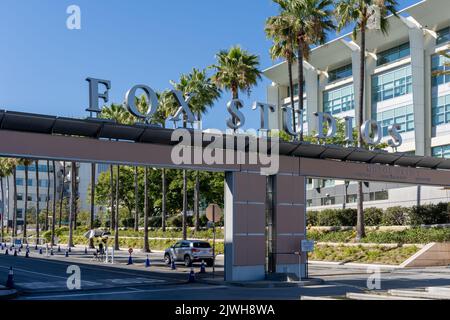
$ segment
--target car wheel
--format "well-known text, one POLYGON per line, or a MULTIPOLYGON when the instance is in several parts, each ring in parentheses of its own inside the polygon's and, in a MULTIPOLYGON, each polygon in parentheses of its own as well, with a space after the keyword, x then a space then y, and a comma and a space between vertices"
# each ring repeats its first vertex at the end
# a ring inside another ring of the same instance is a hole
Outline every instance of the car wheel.
POLYGON ((192 261, 189 255, 186 255, 184 258, 184 263, 186 267, 191 267, 192 265, 192 261))
POLYGON ((207 259, 206 263, 208 267, 212 267, 214 263, 214 260, 212 259, 208 260, 207 259))
POLYGON ((165 254, 164 259, 166 265, 170 265, 171 263, 171 259, 169 254, 165 254))

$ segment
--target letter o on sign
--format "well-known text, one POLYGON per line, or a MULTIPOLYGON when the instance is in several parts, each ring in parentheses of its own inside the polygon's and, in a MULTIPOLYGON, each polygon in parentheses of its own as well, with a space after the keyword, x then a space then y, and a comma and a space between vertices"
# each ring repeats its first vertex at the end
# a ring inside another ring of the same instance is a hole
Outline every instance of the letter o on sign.
POLYGON ((364 142, 370 145, 376 145, 380 143, 382 136, 382 132, 381 127, 378 122, 377 122, 373 120, 368 120, 362 125, 361 130, 361 135, 363 139, 364 142))
POLYGON ((135 116, 139 118, 144 120, 149 121, 153 115, 157 110, 159 102, 158 103, 158 98, 154 90, 149 87, 145 85, 136 85, 127 92, 125 99, 126 106, 129 112, 135 116), (136 105, 135 97, 136 99, 136 93, 140 88, 144 92, 148 102, 149 106, 148 110, 144 111, 147 113, 142 114, 136 105))

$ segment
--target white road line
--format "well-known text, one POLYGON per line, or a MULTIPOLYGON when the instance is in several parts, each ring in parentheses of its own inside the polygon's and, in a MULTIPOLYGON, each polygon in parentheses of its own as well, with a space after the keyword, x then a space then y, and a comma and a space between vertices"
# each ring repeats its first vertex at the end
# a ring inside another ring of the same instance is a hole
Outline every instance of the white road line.
MULTIPOLYGON (((14 271, 18 271, 28 273, 35 274, 48 277, 52 277, 62 279, 67 280, 67 277, 55 276, 55 275, 43 273, 31 271, 18 268, 13 268, 14 271)), ((9 267, 0 266, 0 268, 10 269, 9 268, 9 267)))
POLYGON ((52 295, 47 296, 25 297, 23 299, 30 300, 39 300, 55 298, 76 297, 91 296, 114 295, 122 294, 137 293, 146 293, 159 292, 176 291, 195 290, 216 289, 220 289, 227 288, 227 286, 216 286, 212 287, 204 287, 182 288, 178 288, 145 290, 141 290, 137 289, 132 291, 120 291, 100 293, 94 293, 74 294, 52 295))

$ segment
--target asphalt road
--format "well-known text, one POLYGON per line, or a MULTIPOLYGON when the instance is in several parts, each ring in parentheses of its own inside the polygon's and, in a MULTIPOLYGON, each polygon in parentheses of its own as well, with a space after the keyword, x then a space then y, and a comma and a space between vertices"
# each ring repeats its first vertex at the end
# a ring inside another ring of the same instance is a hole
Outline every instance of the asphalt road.
MULTIPOLYGON (((93 260, 91 255, 85 255, 83 250, 72 252, 67 259, 62 252, 50 257, 46 257, 33 250, 30 258, 25 258, 22 253, 17 257, 0 254, 0 285, 5 283, 10 266, 14 268, 14 279, 16 287, 20 292, 19 300, 213 300, 250 300, 299 299, 301 295, 314 296, 342 296, 349 292, 364 292, 367 288, 367 280, 370 275, 365 268, 310 265, 310 275, 324 279, 324 284, 300 288, 296 287, 272 288, 258 288, 230 286, 220 282, 216 285, 210 285, 199 282, 188 284, 187 279, 190 269, 179 265, 175 271, 164 265, 161 252, 150 254, 151 268, 144 267, 145 254, 136 253, 133 266, 127 266, 127 252, 117 253, 116 264, 112 266, 93 260), (72 265, 79 265, 81 273, 81 290, 69 290, 67 286, 67 268, 72 265)), ((450 286, 450 268, 431 268, 429 269, 401 270, 385 270, 380 274, 382 290, 405 288, 411 289, 432 286, 450 286)), ((220 265, 218 269, 219 277, 222 270, 220 265)), ((212 275, 209 267, 207 277, 212 275)), ((197 264, 194 271, 199 272, 197 264)), ((219 259, 219 265, 223 262, 219 259)))

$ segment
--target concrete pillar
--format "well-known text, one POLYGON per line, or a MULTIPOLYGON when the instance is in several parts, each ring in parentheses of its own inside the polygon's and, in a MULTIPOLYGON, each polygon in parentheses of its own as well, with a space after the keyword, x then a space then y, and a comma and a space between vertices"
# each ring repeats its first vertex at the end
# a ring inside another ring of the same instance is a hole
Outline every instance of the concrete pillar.
POLYGON ((414 112, 415 132, 415 141, 416 155, 424 156, 426 152, 425 117, 425 65, 424 42, 424 33, 419 23, 412 17, 405 18, 400 16, 401 19, 405 24, 408 27, 411 52, 412 86, 414 112))
POLYGON ((266 219, 265 213, 266 195, 266 177, 261 175, 259 171, 257 172, 227 172, 225 178, 225 271, 225 281, 244 281, 261 280, 265 279, 266 249, 265 233, 266 219))
POLYGON ((313 113, 319 112, 319 93, 318 74, 317 70, 313 66, 307 62, 304 63, 306 93, 307 105, 307 117, 308 129, 309 133, 316 129, 313 113))

